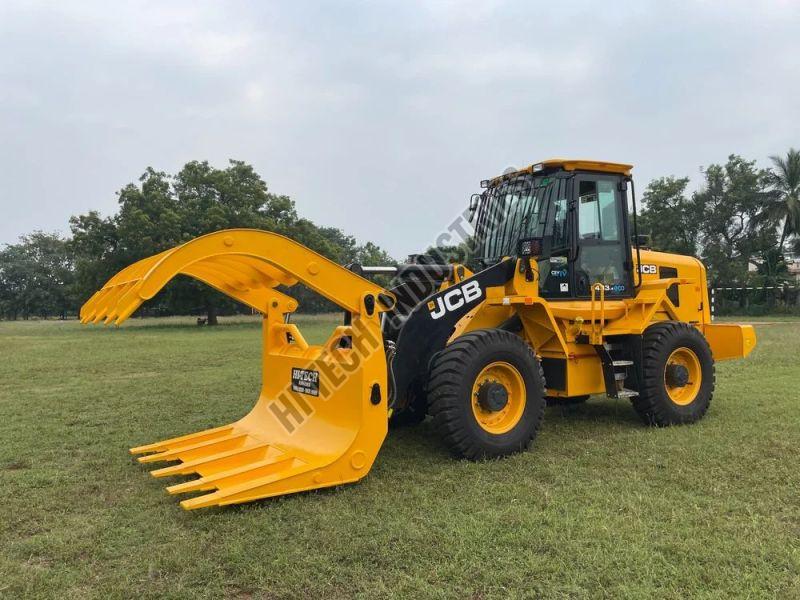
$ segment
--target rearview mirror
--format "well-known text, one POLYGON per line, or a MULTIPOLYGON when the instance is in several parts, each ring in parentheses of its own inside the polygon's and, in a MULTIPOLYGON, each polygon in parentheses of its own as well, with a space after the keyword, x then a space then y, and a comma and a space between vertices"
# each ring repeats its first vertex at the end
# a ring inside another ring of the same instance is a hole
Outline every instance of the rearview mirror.
POLYGON ((480 201, 482 197, 481 194, 473 194, 470 198, 469 207, 469 222, 472 222, 480 201))

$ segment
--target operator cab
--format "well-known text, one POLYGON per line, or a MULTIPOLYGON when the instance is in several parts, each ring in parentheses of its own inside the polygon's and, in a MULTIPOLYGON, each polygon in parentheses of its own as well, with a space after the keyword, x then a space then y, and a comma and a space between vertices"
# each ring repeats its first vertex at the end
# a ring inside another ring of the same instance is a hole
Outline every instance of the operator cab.
POLYGON ((541 240, 538 256, 539 286, 541 296, 550 300, 590 298, 593 283, 602 283, 606 297, 631 297, 634 290, 633 264, 628 221, 628 205, 627 192, 632 165, 591 161, 563 160, 547 160, 481 183, 487 189, 482 193, 476 206, 475 234, 477 243, 476 256, 484 265, 494 264, 506 257, 517 257, 520 240, 533 239, 541 240))

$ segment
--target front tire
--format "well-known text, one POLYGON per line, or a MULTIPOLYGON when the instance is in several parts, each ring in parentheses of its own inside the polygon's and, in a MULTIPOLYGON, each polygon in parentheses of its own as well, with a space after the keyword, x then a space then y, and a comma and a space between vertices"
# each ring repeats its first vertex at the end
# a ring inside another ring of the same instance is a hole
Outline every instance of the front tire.
POLYGON ((428 402, 425 390, 423 384, 416 380, 409 391, 408 405, 401 412, 392 415, 389 421, 389 427, 395 428, 418 425, 424 421, 428 413, 428 402))
POLYGON ((496 329, 486 329, 468 333, 455 340, 435 357, 431 367, 428 389, 429 411, 445 442, 455 454, 473 460, 503 456, 525 450, 536 435, 544 413, 544 379, 540 364, 531 348, 523 339, 512 333, 496 329))
POLYGON ((715 382, 714 360, 709 345, 701 332, 691 325, 681 322, 664 322, 652 325, 646 329, 643 338, 643 361, 642 366, 643 380, 639 387, 639 396, 632 399, 633 406, 645 423, 649 425, 662 426, 692 423, 702 418, 708 410, 713 394, 715 382))

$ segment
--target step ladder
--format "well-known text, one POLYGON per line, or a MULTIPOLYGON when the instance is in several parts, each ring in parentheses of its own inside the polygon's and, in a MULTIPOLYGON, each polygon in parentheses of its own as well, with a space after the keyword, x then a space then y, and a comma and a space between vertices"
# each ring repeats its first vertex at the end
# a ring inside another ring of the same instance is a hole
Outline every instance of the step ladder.
POLYGON ((607 396, 611 398, 631 398, 640 395, 637 391, 625 387, 625 383, 628 376, 628 368, 634 365, 633 360, 621 359, 615 359, 611 352, 618 352, 625 347, 621 344, 604 342, 600 344, 594 344, 593 346, 598 355, 601 360, 606 391, 607 396))

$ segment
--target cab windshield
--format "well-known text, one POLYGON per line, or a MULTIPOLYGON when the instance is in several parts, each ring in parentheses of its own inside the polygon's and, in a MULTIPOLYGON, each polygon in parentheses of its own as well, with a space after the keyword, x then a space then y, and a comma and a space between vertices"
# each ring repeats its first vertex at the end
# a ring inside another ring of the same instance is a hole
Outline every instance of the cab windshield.
POLYGON ((552 177, 525 174, 508 180, 487 189, 482 196, 475 225, 475 232, 477 243, 477 258, 486 264, 496 262, 507 256, 514 256, 517 252, 517 244, 520 239, 543 236, 546 221, 547 197, 553 181, 552 177))

